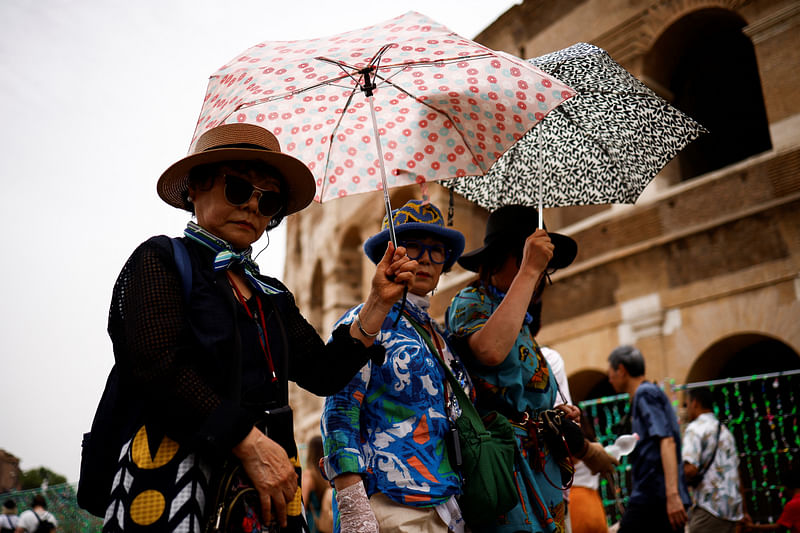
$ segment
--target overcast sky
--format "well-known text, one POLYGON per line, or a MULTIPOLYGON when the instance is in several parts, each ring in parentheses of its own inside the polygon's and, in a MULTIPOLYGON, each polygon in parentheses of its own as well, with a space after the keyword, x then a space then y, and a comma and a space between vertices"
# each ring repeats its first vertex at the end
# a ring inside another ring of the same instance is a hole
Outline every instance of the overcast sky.
MULTIPOLYGON (((138 244, 153 234, 180 235, 189 215, 164 204, 155 193, 155 182, 163 170, 186 153, 211 73, 240 52, 264 40, 292 40, 325 36, 363 27, 416 9, 470 39, 516 2, 475 0, 344 1, 168 0, 1 0, 0 5, 0 124, 0 179, 0 226, 7 244, 0 263, 0 447, 20 458, 23 471, 43 465, 77 482, 82 433, 88 429, 114 357, 105 326, 112 287, 125 260, 138 244)), ((272 232, 272 243, 258 259, 263 271, 282 277, 285 238, 282 229, 272 232)), ((256 247, 257 251, 267 244, 263 238, 256 247)))

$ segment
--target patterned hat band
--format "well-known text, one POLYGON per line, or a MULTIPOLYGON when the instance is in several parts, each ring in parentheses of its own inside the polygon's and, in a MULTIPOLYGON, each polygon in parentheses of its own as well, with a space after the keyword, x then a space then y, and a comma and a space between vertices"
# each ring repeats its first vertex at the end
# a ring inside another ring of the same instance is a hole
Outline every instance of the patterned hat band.
MULTIPOLYGON (((437 207, 429 202, 418 200, 410 200, 402 207, 392 211, 392 219, 395 226, 411 223, 428 224, 444 227, 444 222, 442 213, 437 207)), ((381 229, 383 230, 388 229, 388 218, 384 216, 381 229)))

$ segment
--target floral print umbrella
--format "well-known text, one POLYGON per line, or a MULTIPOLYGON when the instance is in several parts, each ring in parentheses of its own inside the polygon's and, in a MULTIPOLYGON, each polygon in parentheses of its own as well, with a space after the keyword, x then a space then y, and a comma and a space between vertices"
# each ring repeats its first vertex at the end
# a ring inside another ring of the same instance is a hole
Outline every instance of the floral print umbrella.
POLYGON ((494 51, 458 35, 420 13, 410 12, 391 20, 331 37, 296 41, 266 41, 244 51, 212 75, 193 139, 216 125, 238 121, 261 125, 275 133, 284 149, 309 165, 317 181, 317 202, 358 193, 383 189, 388 212, 390 208, 386 188, 462 176, 484 174, 514 142, 574 92, 566 85, 524 61, 494 51))
POLYGON ((489 210, 511 204, 537 205, 547 207, 617 203, 633 203, 653 178, 676 154, 706 130, 690 117, 672 106, 614 61, 604 50, 586 43, 579 43, 568 48, 529 60, 531 64, 569 84, 578 94, 558 107, 508 151, 486 175, 472 176, 444 183, 447 187, 489 210))

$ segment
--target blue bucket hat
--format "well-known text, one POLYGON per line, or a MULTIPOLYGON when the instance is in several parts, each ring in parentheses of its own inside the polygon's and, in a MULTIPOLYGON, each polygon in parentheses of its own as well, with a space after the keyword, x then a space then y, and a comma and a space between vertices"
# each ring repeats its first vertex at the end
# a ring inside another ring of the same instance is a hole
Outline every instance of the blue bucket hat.
MULTIPOLYGON (((419 200, 410 200, 406 204, 392 212, 392 219, 394 223, 396 236, 400 239, 402 233, 415 232, 424 232, 441 241, 450 252, 444 265, 444 270, 449 270, 464 251, 465 241, 463 234, 458 231, 445 227, 442 212, 433 204, 419 200)), ((382 224, 382 230, 368 239, 363 246, 366 254, 376 265, 384 255, 389 238, 388 219, 384 216, 382 224)))

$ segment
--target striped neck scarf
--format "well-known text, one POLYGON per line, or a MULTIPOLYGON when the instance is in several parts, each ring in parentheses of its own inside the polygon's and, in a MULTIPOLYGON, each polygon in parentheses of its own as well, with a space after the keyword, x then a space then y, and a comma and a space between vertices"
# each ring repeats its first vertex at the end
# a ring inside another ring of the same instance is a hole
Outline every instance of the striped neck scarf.
POLYGON ((233 266, 240 266, 245 277, 255 289, 264 294, 278 294, 284 291, 271 286, 258 278, 259 267, 251 258, 252 247, 249 247, 241 252, 235 252, 228 242, 212 234, 191 220, 184 231, 185 236, 211 250, 216 253, 213 264, 213 270, 216 272, 229 269, 233 266))

